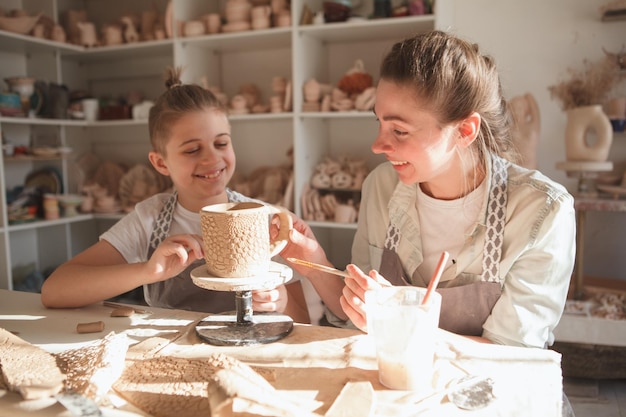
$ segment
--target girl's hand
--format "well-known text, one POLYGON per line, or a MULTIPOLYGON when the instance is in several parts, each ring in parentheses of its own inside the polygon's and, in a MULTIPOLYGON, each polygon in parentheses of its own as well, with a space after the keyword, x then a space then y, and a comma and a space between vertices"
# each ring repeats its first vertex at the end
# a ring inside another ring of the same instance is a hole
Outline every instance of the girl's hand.
POLYGON ((269 290, 256 290, 252 292, 252 306, 254 311, 267 312, 275 312, 284 313, 288 299, 287 291, 285 285, 280 285, 279 287, 269 290))
POLYGON ((156 249, 148 261, 146 265, 149 274, 154 278, 152 282, 163 281, 179 274, 195 261, 203 258, 202 239, 199 235, 184 234, 168 236, 156 249))
POLYGON ((346 269, 350 276, 345 278, 345 286, 340 301, 343 310, 348 317, 356 327, 367 333, 367 321, 365 303, 365 292, 372 290, 379 289, 385 286, 391 286, 391 284, 375 270, 370 271, 368 276, 355 265, 349 264, 346 269))

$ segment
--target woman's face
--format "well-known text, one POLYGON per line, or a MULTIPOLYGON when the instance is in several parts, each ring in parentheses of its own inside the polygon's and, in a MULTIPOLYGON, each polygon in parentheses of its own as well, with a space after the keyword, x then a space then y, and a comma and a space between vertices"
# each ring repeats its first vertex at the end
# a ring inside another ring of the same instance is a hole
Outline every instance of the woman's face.
POLYGON ((458 156, 455 149, 457 133, 455 126, 441 126, 435 115, 415 96, 414 90, 410 87, 382 79, 379 83, 376 92, 375 113, 379 122, 379 129, 377 137, 372 146, 373 153, 383 154, 392 164, 402 182, 406 184, 447 182, 449 173, 453 168, 458 156))
POLYGON ((188 113, 176 121, 170 128, 170 136, 165 147, 165 156, 154 152, 149 153, 151 161, 162 174, 170 176, 178 192, 179 202, 186 208, 193 211, 198 210, 205 205, 221 202, 225 202, 225 189, 234 172, 236 160, 231 140, 231 129, 226 114, 213 108, 188 113))

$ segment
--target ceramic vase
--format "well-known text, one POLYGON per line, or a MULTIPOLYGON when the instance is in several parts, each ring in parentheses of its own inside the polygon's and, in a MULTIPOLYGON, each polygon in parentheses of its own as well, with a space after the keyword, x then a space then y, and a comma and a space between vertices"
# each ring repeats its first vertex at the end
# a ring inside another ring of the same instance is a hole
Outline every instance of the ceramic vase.
POLYGON ((567 110, 567 119, 565 132, 566 152, 566 157, 568 161, 584 161, 603 162, 607 160, 613 138, 612 126, 608 117, 604 112, 600 105, 589 105, 567 110))

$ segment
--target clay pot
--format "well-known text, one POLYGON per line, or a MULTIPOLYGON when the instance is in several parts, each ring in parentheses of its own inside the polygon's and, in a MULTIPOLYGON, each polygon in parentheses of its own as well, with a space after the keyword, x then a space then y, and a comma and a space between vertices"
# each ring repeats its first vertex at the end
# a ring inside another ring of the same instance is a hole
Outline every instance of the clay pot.
POLYGON ((268 18, 268 20, 271 15, 271 11, 272 13, 271 7, 266 5, 267 6, 257 6, 252 8, 251 11, 251 15, 252 19, 259 18, 268 18))
POLYGON ((287 85, 287 81, 285 77, 277 76, 272 78, 272 91, 277 94, 281 95, 285 94, 287 85))
POLYGON ((270 27, 271 8, 268 6, 257 6, 251 9, 252 23, 252 28, 257 30, 260 29, 265 29, 270 27))
POLYGON ((216 13, 212 13, 204 16, 204 19, 208 33, 211 34, 220 33, 222 24, 220 15, 216 13))
POLYGON ((303 89, 304 97, 306 102, 318 102, 321 97, 321 88, 319 82, 315 79, 309 79, 304 85, 303 89))
POLYGON ((37 23, 39 24, 36 24, 32 31, 32 35, 37 38, 44 39, 46 38, 45 27, 45 25, 41 23, 37 23))
POLYGON ((86 10, 67 10, 64 15, 65 21, 65 25, 68 29, 67 37, 68 37, 70 42, 76 44, 80 44, 81 40, 81 31, 78 26, 78 22, 87 22, 87 17, 86 10))
POLYGON ((272 14, 277 15, 283 11, 288 10, 288 7, 287 0, 271 0, 271 4, 272 14))
POLYGON ((203 21, 197 20, 191 20, 193 21, 188 21, 183 24, 183 35, 186 37, 190 37, 203 35, 205 32, 205 25, 203 21))
POLYGON ((338 223, 355 223, 357 215, 356 209, 352 205, 344 204, 340 204, 335 207, 334 221, 338 223))
POLYGON ((244 21, 249 22, 251 17, 251 4, 246 0, 227 0, 225 7, 225 11, 224 11, 226 19, 229 23, 238 22, 242 22, 244 21))
POLYGON ((90 22, 75 22, 78 28, 80 33, 79 44, 86 47, 92 47, 98 44, 97 40, 96 29, 94 23, 90 22))
POLYGON ((64 43, 67 41, 67 37, 64 28, 60 25, 57 24, 53 26, 51 34, 51 38, 52 40, 57 42, 64 43))
POLYGON ((123 43, 122 32, 121 26, 113 25, 107 25, 102 29, 102 33, 103 43, 106 45, 118 45, 123 43))
POLYGON ((146 11, 143 11, 141 15, 141 22, 140 26, 141 30, 141 38, 144 40, 151 40, 155 38, 155 25, 157 21, 158 17, 156 10, 150 10, 146 11))
POLYGON ((276 26, 281 27, 286 27, 291 26, 291 15, 290 11, 285 10, 276 15, 276 26))

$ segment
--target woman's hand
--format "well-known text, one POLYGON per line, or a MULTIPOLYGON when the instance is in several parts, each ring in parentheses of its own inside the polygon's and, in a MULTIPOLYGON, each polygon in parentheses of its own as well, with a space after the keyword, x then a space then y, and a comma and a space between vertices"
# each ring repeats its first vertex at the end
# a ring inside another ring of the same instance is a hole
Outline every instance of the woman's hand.
POLYGON ((350 276, 345 278, 345 285, 340 300, 341 307, 345 313, 355 326, 361 330, 367 333, 367 321, 365 305, 365 294, 367 291, 379 289, 385 286, 391 286, 391 284, 375 270, 370 271, 368 276, 355 265, 349 264, 346 269, 350 276))
POLYGON ((148 261, 146 265, 149 274, 154 278, 152 282, 163 281, 179 274, 195 261, 203 258, 202 239, 200 235, 183 234, 170 236, 161 242, 148 261))
MULTIPOLYGON (((312 231, 306 222, 292 214, 293 224, 293 229, 290 233, 290 241, 280 254, 280 256, 286 259, 291 257, 325 265, 330 265, 326 258, 326 254, 314 235, 312 231)), ((310 268, 289 262, 289 266, 304 276, 308 276, 311 271, 310 268)))

